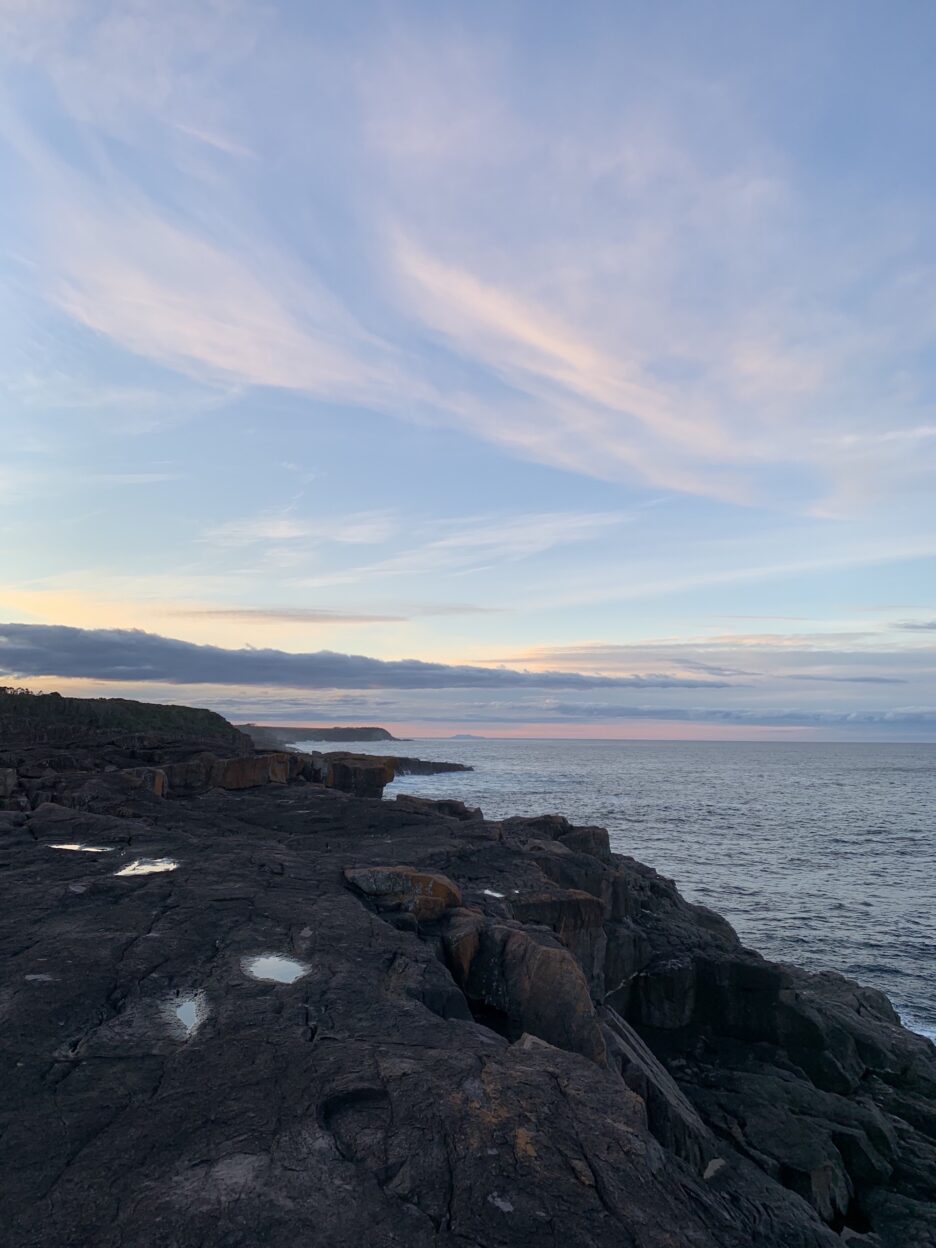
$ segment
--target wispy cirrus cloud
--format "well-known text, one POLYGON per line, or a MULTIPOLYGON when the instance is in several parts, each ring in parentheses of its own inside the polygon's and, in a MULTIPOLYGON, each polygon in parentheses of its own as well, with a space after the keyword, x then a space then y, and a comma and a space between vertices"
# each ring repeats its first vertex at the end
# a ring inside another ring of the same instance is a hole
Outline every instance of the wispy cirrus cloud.
POLYGON ((310 608, 259 608, 233 607, 229 608, 205 608, 173 609, 165 614, 182 618, 192 618, 241 622, 250 624, 257 623, 315 625, 327 625, 387 623, 404 622, 408 617, 404 615, 385 614, 310 608))
POLYGON ((629 522, 632 516, 626 512, 581 512, 545 512, 515 515, 484 515, 455 518, 428 526, 438 535, 429 540, 411 542, 397 552, 375 561, 347 567, 341 571, 296 578, 294 583, 303 589, 365 580, 377 577, 418 577, 429 574, 461 575, 494 565, 503 566, 607 535, 629 522))
POLYGON ((732 483, 724 466, 704 472, 699 462, 733 460, 737 451, 699 405, 689 406, 648 374, 641 362, 612 356, 555 313, 466 270, 427 254, 406 238, 397 239, 394 258, 404 284, 404 298, 434 334, 443 335, 462 355, 496 374, 527 401, 503 400, 496 415, 487 404, 461 399, 457 412, 476 432, 544 461, 612 480, 635 470, 656 485, 741 499, 746 491, 740 474, 732 483))
POLYGON ((55 86, 76 147, 67 161, 20 111, 6 109, 6 131, 31 177, 38 277, 47 299, 75 322, 138 355, 216 387, 274 387, 394 416, 446 424, 529 459, 612 481, 641 481, 745 504, 772 498, 832 516, 919 477, 933 425, 916 418, 924 382, 916 353, 927 333, 919 279, 927 260, 921 235, 887 236, 876 220, 862 237, 813 245, 810 231, 829 211, 779 147, 754 129, 737 83, 721 82, 722 101, 683 74, 673 94, 624 88, 611 115, 558 108, 514 72, 519 50, 439 23, 418 31, 398 22, 357 43, 337 34, 326 50, 288 12, 224 0, 200 6, 136 4, 130 13, 103 0, 88 11, 72 4, 11 9, 9 47, 55 86), (335 195, 356 206, 338 250, 368 271, 347 282, 321 259, 331 249, 316 242, 302 253, 255 213, 248 179, 265 176, 261 138, 272 131, 289 145, 292 118, 277 117, 273 78, 303 112, 337 118, 334 140, 313 129, 311 149, 288 148, 301 183, 314 182, 314 159, 352 150, 356 158, 336 166, 335 195), (101 136, 153 151, 175 192, 160 196, 101 136), (694 104, 717 123, 718 148, 700 143, 689 120, 694 104), (859 310, 851 296, 858 251, 871 278, 859 310), (296 47, 322 71, 300 75, 296 47), (223 89, 236 71, 240 94, 223 89), (869 473, 868 447, 881 456, 869 473), (446 350, 426 350, 427 336, 446 350))
POLYGON ((193 607, 168 611, 164 614, 183 618, 213 619, 236 622, 253 623, 320 624, 325 625, 348 624, 399 623, 421 617, 446 616, 465 616, 500 613, 504 608, 483 607, 471 604, 440 603, 433 605, 407 606, 403 615, 375 612, 355 612, 337 609, 293 607, 252 608, 248 607, 193 607))
POLYGON ((229 521, 208 528, 202 535, 203 542, 221 547, 238 547, 259 544, 289 542, 336 542, 352 545, 375 545, 384 543, 399 532, 399 521, 392 513, 385 511, 360 512, 348 515, 314 518, 300 517, 288 508, 277 512, 268 512, 229 521))

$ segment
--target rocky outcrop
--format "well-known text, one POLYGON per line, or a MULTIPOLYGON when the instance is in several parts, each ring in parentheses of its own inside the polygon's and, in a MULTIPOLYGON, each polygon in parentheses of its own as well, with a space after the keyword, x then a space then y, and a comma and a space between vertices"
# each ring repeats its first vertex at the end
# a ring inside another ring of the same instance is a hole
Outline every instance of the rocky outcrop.
POLYGON ((578 962, 554 940, 524 928, 485 920, 482 916, 465 911, 455 913, 442 932, 449 967, 478 1019, 514 1041, 527 1032, 568 1051, 579 1053, 602 1065, 606 1062, 605 1045, 585 977, 578 962))
MULTIPOLYGON (((213 712, 192 708, 140 703, 122 699, 73 699, 0 688, 0 809, 29 809, 49 800, 82 807, 89 799, 88 774, 120 772, 158 796, 192 796, 213 789, 238 790, 305 779, 363 797, 379 798, 398 770, 422 774, 462 769, 460 765, 411 758, 399 759, 341 752, 311 753, 269 748, 287 729, 256 729, 253 737, 267 747, 256 752, 252 739, 213 712)), ((382 729, 371 729, 368 739, 394 739, 382 729)))
MULTIPOLYGON (((395 775, 395 759, 346 753, 306 754, 291 750, 220 758, 214 752, 190 745, 187 750, 178 745, 161 750, 152 741, 146 746, 125 747, 115 755, 123 763, 143 757, 161 765, 123 766, 111 762, 92 769, 80 766, 89 752, 86 746, 77 756, 53 754, 31 748, 24 754, 12 751, 6 756, 18 759, 19 767, 0 767, 0 809, 30 809, 44 802, 83 806, 89 798, 89 775, 120 773, 132 787, 142 786, 159 797, 190 797, 215 788, 234 791, 275 784, 286 784, 300 779, 321 784, 361 797, 380 798, 395 775)), ((425 763, 426 770, 445 765, 425 763)), ((452 803, 452 810, 461 807, 461 803, 452 803)), ((115 757, 113 750, 104 757, 115 757)), ((92 795, 97 789, 91 782, 92 795)))
POLYGON ((395 798, 398 807, 409 811, 420 812, 436 819, 440 817, 461 820, 481 820, 483 816, 481 810, 475 807, 469 807, 461 801, 454 799, 431 800, 403 794, 398 794, 395 798))
MULTIPOLYGON (((770 964, 744 948, 728 925, 647 867, 611 853, 605 834, 553 817, 497 822, 429 802, 375 802, 323 784, 325 757, 276 752, 234 760, 201 751, 155 764, 67 771, 73 804, 45 801, 0 813, 0 865, 8 885, 1 914, 0 1215, 6 1241, 24 1248, 164 1248, 374 1244, 377 1248, 565 1244, 576 1248, 829 1248, 933 1248, 936 1213, 936 1049, 902 1029, 884 997, 842 979, 770 964), (276 975, 275 956, 291 960, 281 981, 276 975)), ((28 783, 55 789, 57 772, 49 766, 28 783)))
POLYGON ((381 797, 384 789, 394 778, 394 770, 391 760, 379 757, 357 756, 348 756, 337 754, 324 755, 326 762, 326 782, 329 786, 360 797, 381 797))
POLYGON ((315 771, 314 763, 305 761, 305 756, 282 753, 272 753, 233 758, 219 758, 210 753, 204 753, 187 760, 169 765, 165 768, 169 793, 175 796, 189 795, 213 788, 240 790, 271 784, 285 784, 305 773, 311 779, 315 771))

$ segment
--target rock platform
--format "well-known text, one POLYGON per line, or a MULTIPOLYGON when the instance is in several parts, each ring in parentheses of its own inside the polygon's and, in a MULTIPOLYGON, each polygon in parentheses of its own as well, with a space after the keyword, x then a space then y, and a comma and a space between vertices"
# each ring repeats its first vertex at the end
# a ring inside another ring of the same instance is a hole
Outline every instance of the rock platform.
POLYGON ((746 951, 724 919, 681 898, 674 885, 643 864, 611 853, 606 832, 551 816, 494 823, 455 802, 383 801, 328 786, 329 774, 251 772, 221 787, 216 759, 188 789, 171 770, 191 758, 148 768, 170 776, 165 790, 113 764, 47 786, 52 796, 0 812, 1 1083, 0 1242, 14 1248, 348 1248, 352 1246, 570 1248, 831 1248, 835 1245, 929 1248, 936 1246, 936 1048, 902 1028, 884 996, 834 975, 811 976, 746 951), (255 958, 288 958, 292 980, 254 977, 255 958))

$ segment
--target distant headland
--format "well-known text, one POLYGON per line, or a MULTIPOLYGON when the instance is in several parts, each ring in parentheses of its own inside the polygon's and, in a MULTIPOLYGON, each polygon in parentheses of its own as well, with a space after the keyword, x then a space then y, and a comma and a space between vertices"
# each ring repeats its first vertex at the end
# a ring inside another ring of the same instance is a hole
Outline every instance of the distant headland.
POLYGON ((312 726, 262 725, 251 723, 237 724, 238 729, 250 736, 256 746, 270 747, 286 745, 298 741, 329 741, 344 742, 367 741, 401 741, 381 726, 334 726, 330 727, 312 726))

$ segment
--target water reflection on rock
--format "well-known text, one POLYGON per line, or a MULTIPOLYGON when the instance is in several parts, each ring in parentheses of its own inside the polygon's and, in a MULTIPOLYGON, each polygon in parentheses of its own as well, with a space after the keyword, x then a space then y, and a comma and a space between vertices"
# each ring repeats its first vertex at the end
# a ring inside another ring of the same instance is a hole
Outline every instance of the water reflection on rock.
POLYGON ((307 969, 295 960, 278 955, 267 954, 244 959, 242 963, 242 969, 248 974, 258 979, 290 984, 305 974, 307 969))
POLYGON ((94 853, 102 853, 111 852, 114 847, 108 846, 95 846, 82 843, 54 843, 47 847, 60 850, 76 851, 94 853))
POLYGON ((169 858, 141 858, 133 861, 115 873, 116 876, 136 876, 175 870, 179 864, 176 860, 169 858))
POLYGON ((202 995, 196 995, 183 998, 170 1003, 173 1016, 184 1028, 188 1036, 193 1034, 208 1015, 207 1003, 202 995))

